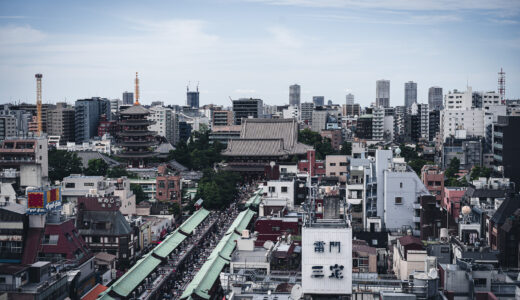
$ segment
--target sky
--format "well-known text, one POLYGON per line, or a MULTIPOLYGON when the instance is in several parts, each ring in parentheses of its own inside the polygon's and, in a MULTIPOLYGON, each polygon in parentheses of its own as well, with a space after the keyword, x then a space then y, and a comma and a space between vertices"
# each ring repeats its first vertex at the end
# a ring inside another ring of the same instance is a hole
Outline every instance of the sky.
POLYGON ((162 101, 166 104, 185 105, 187 84, 193 89, 199 84, 201 105, 212 103, 228 106, 231 99, 247 97, 262 98, 266 104, 277 105, 288 103, 290 84, 301 84, 301 102, 311 101, 313 96, 324 96, 335 103, 344 104, 346 93, 354 93, 356 102, 366 106, 375 101, 376 79, 391 80, 391 106, 404 105, 404 83, 411 80, 418 83, 418 102, 427 103, 428 87, 442 86, 445 93, 454 89, 465 90, 467 85, 478 91, 497 91, 497 73, 502 66, 506 74, 506 98, 520 98, 520 0, 395 0, 314 0, 116 1, 14 1, 0 0, 0 103, 20 101, 35 102, 36 94, 35 73, 43 73, 43 103, 68 102, 95 96, 120 99, 124 91, 133 91, 135 72, 139 72, 141 103, 148 104, 154 101, 162 101))

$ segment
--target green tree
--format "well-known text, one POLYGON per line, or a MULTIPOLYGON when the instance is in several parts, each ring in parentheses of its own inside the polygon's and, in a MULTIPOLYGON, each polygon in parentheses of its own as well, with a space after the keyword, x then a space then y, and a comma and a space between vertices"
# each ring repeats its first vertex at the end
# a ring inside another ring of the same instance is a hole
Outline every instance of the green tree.
POLYGON ((77 153, 60 150, 53 149, 48 151, 48 160, 49 178, 51 182, 58 180, 63 180, 63 178, 68 176, 71 174, 80 174, 83 172, 81 159, 75 154, 77 153))
POLYGON ((429 164, 433 164, 433 162, 424 160, 425 159, 417 158, 408 162, 408 164, 419 176, 421 175, 421 171, 423 166, 429 164))
POLYGON ((130 173, 124 168, 122 167, 115 167, 113 168, 109 168, 106 173, 107 177, 112 178, 119 178, 124 176, 128 177, 132 177, 134 175, 130 173))
POLYGON ((460 161, 457 157, 453 157, 450 162, 445 172, 445 176, 448 178, 452 178, 456 176, 456 173, 458 173, 460 168, 460 161))
POLYGON ((346 141, 342 143, 340 153, 344 155, 351 155, 352 153, 352 143, 348 141, 346 141))
POLYGON ((238 182, 240 181, 240 176, 236 173, 225 171, 216 172, 211 169, 205 169, 203 172, 203 176, 199 182, 198 187, 197 194, 194 199, 198 200, 200 198, 204 199, 203 205, 205 208, 212 209, 224 209, 234 200, 238 192, 236 187, 238 182))
POLYGON ((332 147, 330 139, 324 138, 318 133, 311 130, 307 128, 298 132, 298 141, 305 144, 313 146, 316 152, 316 159, 325 159, 326 155, 334 154, 335 152, 332 147))
POLYGON ((416 159, 419 157, 418 153, 414 148, 406 146, 403 144, 400 145, 401 154, 399 155, 404 158, 406 162, 416 159))
POLYGON ((475 180, 479 178, 480 177, 484 177, 488 178, 491 176, 492 170, 492 169, 484 167, 478 166, 474 166, 472 170, 471 169, 470 178, 471 180, 475 180))
POLYGON ((104 176, 106 175, 109 168, 108 164, 102 159, 92 159, 88 161, 88 166, 84 171, 85 175, 89 175, 90 176, 95 175, 104 176))
POLYGON ((225 149, 225 146, 217 141, 210 142, 209 136, 210 132, 206 127, 202 127, 201 130, 193 132, 188 143, 181 141, 176 145, 176 149, 170 152, 169 159, 175 159, 176 161, 190 169, 198 170, 202 170, 205 168, 211 167, 216 163, 221 162, 223 158, 220 153, 225 149))
POLYGON ((179 204, 177 203, 172 203, 169 207, 169 212, 176 217, 180 215, 181 213, 181 208, 179 204))
POLYGON ((147 199, 146 193, 145 193, 140 185, 132 183, 130 187, 132 191, 136 196, 136 204, 138 204, 143 201, 147 199))

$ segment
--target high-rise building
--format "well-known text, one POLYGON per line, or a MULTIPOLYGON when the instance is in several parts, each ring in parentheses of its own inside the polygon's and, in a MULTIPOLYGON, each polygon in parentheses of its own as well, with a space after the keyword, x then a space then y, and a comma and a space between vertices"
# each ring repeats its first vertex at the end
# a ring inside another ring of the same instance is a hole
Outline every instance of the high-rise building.
POLYGON ((380 80, 376 81, 376 106, 381 107, 389 107, 390 105, 390 81, 388 80, 380 80))
POLYGON ((324 96, 313 96, 313 102, 314 106, 323 106, 325 102, 324 96))
POLYGON ((187 88, 187 100, 186 105, 189 107, 198 109, 199 107, 199 94, 198 85, 196 91, 189 91, 189 88, 187 88))
POLYGON ((346 104, 349 105, 353 105, 354 103, 354 95, 350 93, 346 95, 346 104))
POLYGON ((15 117, 11 116, 0 116, 0 141, 1 141, 8 137, 12 137, 16 136, 16 121, 15 117))
POLYGON ((296 84, 289 86, 289 105, 295 106, 299 106, 300 105, 300 101, 301 89, 300 85, 296 84))
POLYGON ((123 91, 123 105, 132 105, 134 102, 134 94, 133 92, 129 92, 125 91, 124 93, 123 91))
POLYGON ((258 118, 262 117, 263 113, 263 101, 260 99, 246 98, 242 98, 237 100, 233 100, 233 105, 234 121, 235 125, 242 125, 242 118, 258 118))
POLYGON ((50 136, 60 136, 60 143, 65 144, 68 142, 75 142, 75 109, 69 106, 65 103, 57 103, 55 109, 48 110, 47 115, 47 134, 50 136))
POLYGON ((107 120, 111 120, 111 108, 110 101, 105 98, 94 97, 89 99, 80 99, 75 102, 75 139, 76 143, 88 142, 89 139, 97 135, 99 122, 101 115, 105 115, 107 120))
POLYGON ((493 127, 493 146, 494 162, 496 170, 499 171, 498 167, 501 166, 502 171, 504 176, 511 179, 515 184, 516 191, 518 191, 520 186, 520 157, 518 154, 520 151, 520 141, 518 138, 518 130, 520 127, 520 116, 498 116, 497 122, 493 127))
POLYGON ((404 100, 405 107, 410 108, 413 103, 417 103, 417 83, 412 81, 410 81, 405 83, 405 102, 404 100))
POLYGON ((165 137, 167 141, 174 145, 175 141, 174 134, 173 113, 171 109, 160 105, 152 106, 149 111, 150 113, 147 117, 147 119, 155 122, 149 126, 149 130, 153 131, 157 133, 157 135, 165 137))
POLYGON ((347 105, 343 105, 343 112, 342 110, 343 116, 348 116, 352 117, 355 116, 360 116, 361 114, 361 108, 359 104, 345 104, 347 105))
POLYGON ((232 125, 233 123, 233 113, 232 111, 224 110, 214 110, 212 114, 212 125, 215 126, 223 126, 232 125))
POLYGON ((438 134, 440 129, 440 111, 438 110, 433 110, 429 112, 429 141, 434 141, 438 134))
POLYGON ((443 108, 443 89, 440 87, 435 86, 429 88, 428 99, 428 104, 431 110, 442 110, 443 108))
MULTIPOLYGON (((303 102, 305 103, 301 103, 300 110, 300 121, 306 124, 311 125, 312 125, 313 111, 316 104, 314 102, 303 102)), ((313 96, 313 101, 314 101, 315 96, 314 98, 313 96)))

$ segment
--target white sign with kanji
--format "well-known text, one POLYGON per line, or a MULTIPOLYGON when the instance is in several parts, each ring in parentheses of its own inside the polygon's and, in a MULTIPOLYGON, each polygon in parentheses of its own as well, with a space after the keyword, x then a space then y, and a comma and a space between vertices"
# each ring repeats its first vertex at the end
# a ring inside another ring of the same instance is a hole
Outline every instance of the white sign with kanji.
POLYGON ((305 294, 330 294, 347 295, 352 293, 352 233, 351 228, 334 228, 312 227, 305 227, 302 231, 302 289, 305 294))

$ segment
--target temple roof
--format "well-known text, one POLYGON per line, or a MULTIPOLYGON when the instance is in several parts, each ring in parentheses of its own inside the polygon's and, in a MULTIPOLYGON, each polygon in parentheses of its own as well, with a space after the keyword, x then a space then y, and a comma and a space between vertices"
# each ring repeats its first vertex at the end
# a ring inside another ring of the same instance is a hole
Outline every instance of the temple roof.
POLYGON ((293 119, 243 119, 241 127, 240 138, 230 140, 226 149, 222 154, 226 156, 279 156, 297 154, 304 154, 313 147, 298 142, 298 123, 293 119))
POLYGON ((149 114, 149 112, 147 109, 140 105, 134 105, 130 107, 122 111, 121 110, 121 114, 127 114, 136 115, 149 114))

